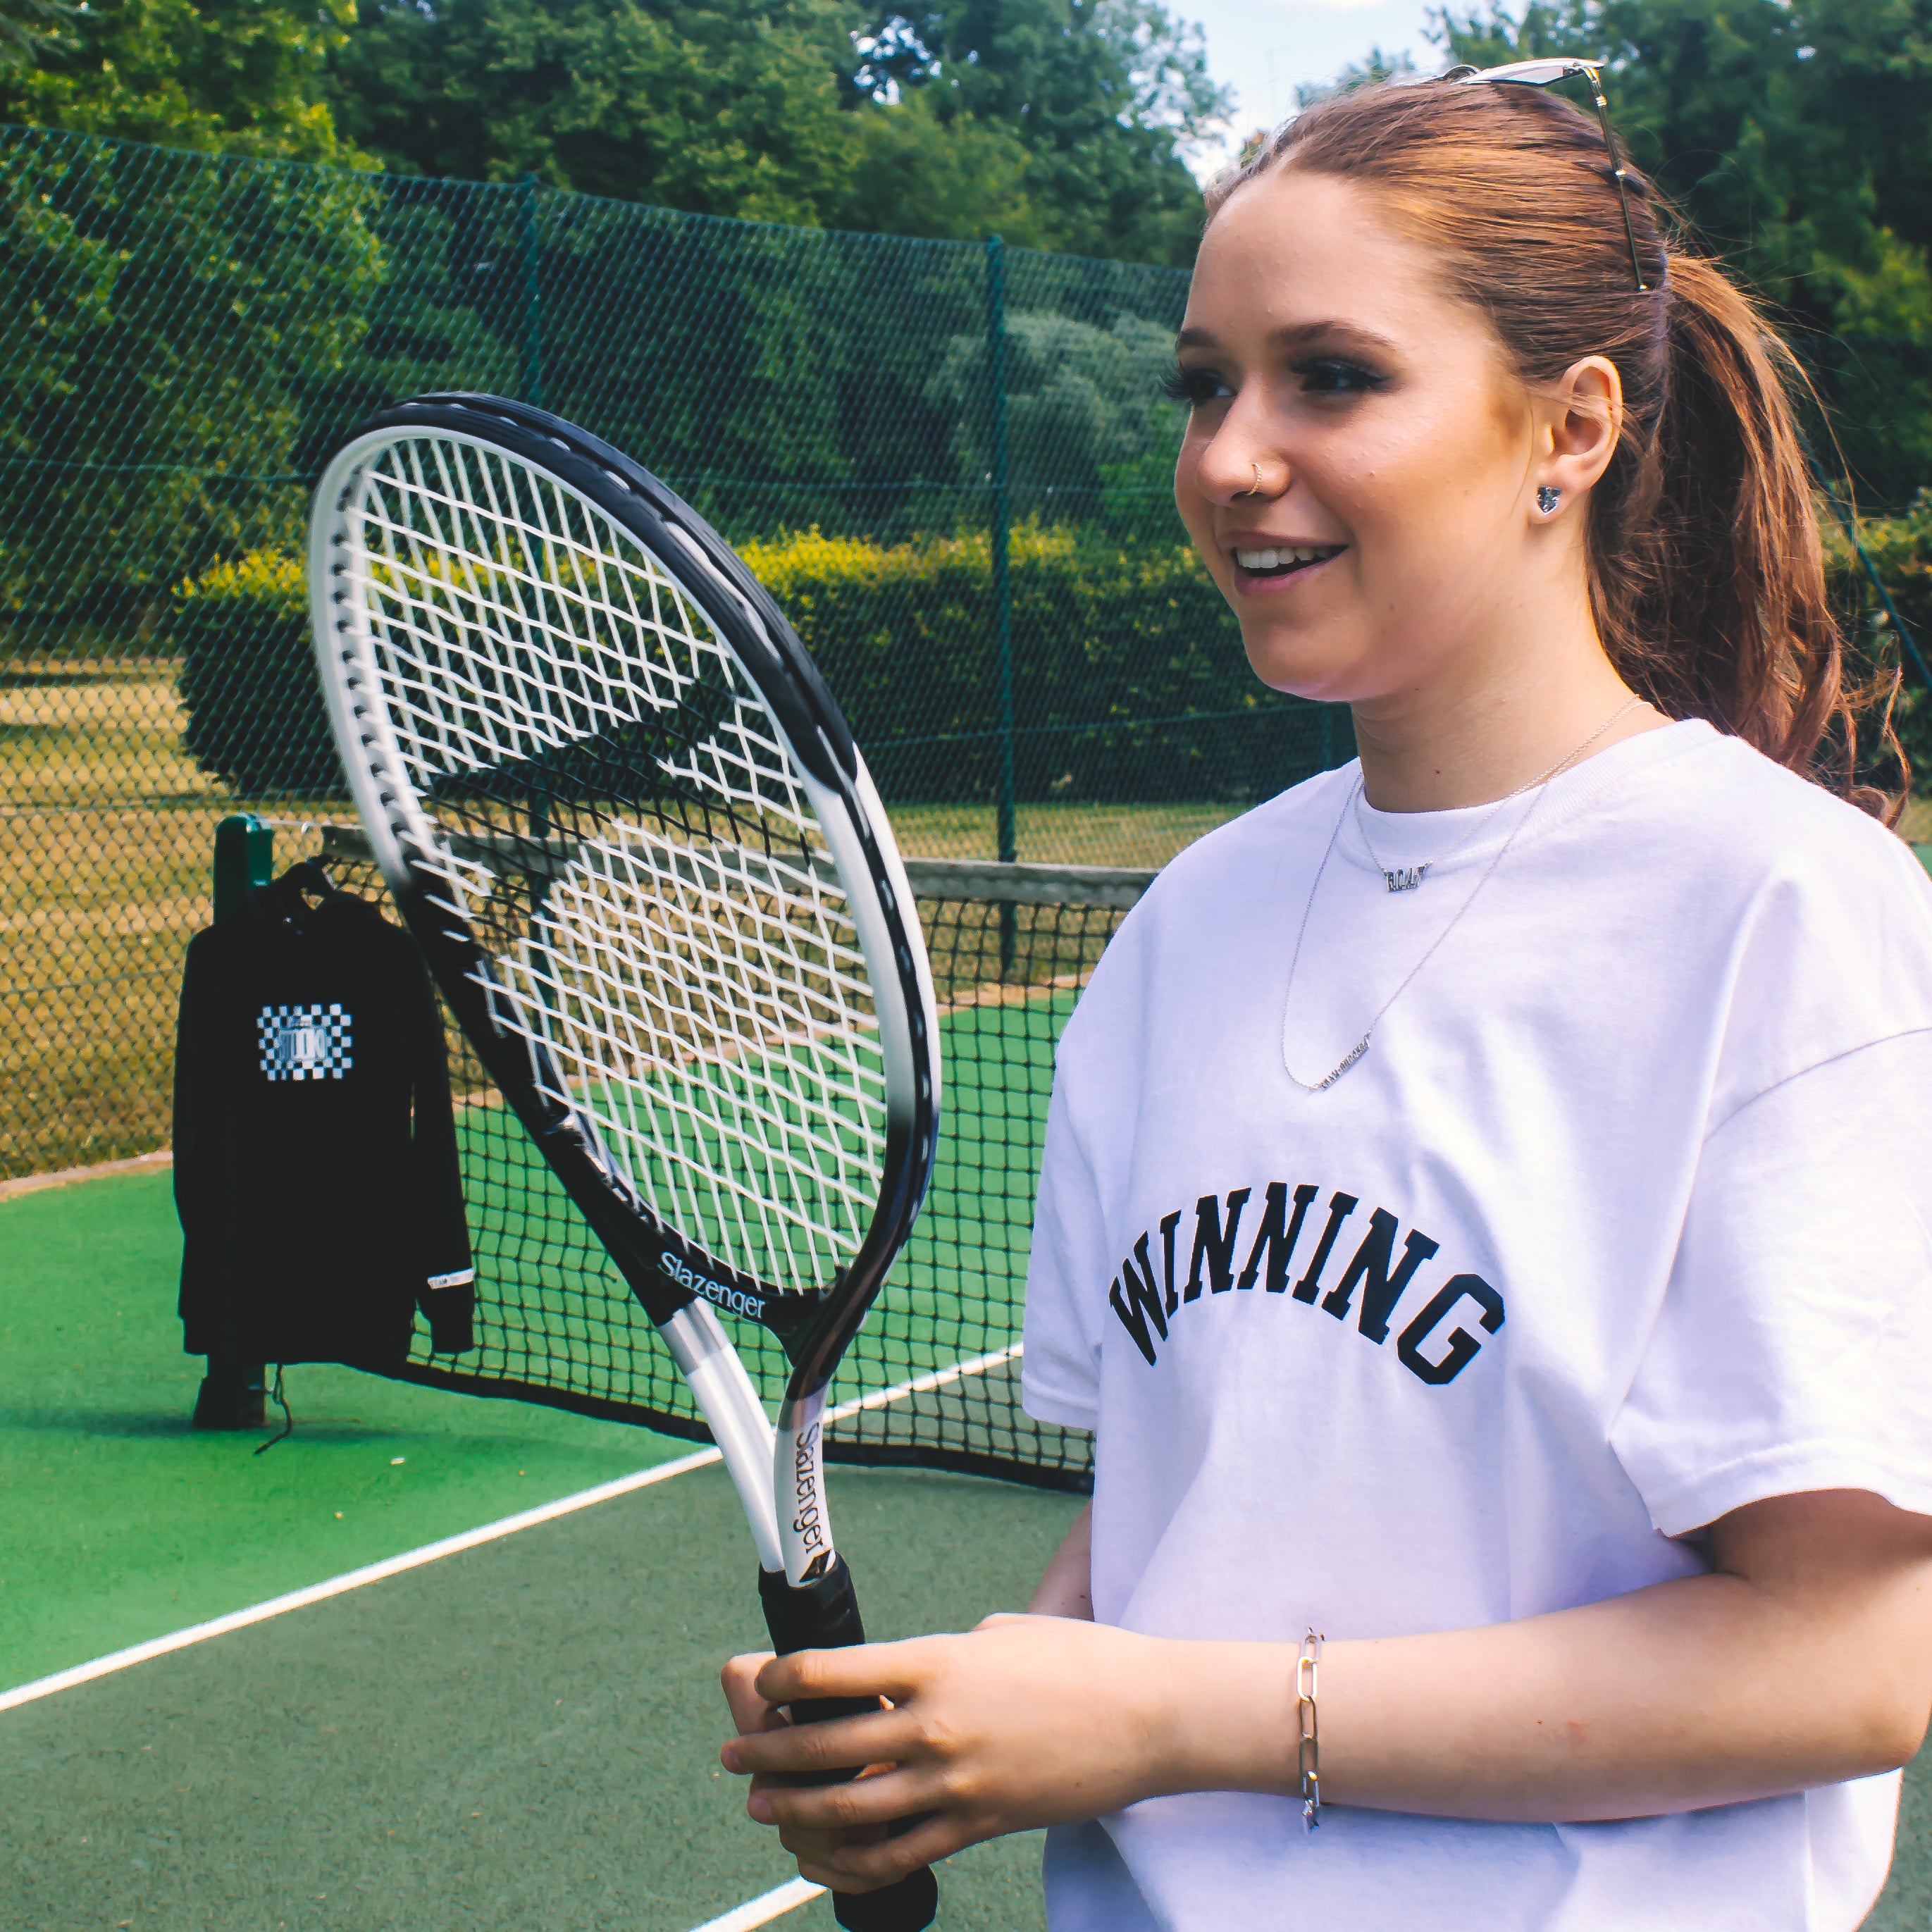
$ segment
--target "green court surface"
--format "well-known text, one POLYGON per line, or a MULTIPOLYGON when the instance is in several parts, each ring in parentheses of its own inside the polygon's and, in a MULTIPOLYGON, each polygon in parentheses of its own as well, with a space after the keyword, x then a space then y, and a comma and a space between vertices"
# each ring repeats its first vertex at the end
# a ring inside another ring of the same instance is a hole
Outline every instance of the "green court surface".
MULTIPOLYGON (((725 1723, 715 1676, 724 1655, 762 1644, 748 1539, 726 1478, 706 1466, 0 1712, 0 1932, 686 1932, 784 1883, 791 1873, 771 1836, 743 1819, 741 1788, 716 1766, 725 1723)), ((200 1363, 182 1355, 172 1308, 178 1249, 166 1172, 102 1179, 0 1200, 0 1690, 688 1453, 689 1446, 627 1427, 317 1367, 290 1372, 297 1433, 256 1457, 262 1434, 197 1435, 187 1427, 200 1363)), ((835 1469, 833 1512, 875 1636, 962 1627, 992 1610, 1018 1606, 1077 1502, 964 1478, 835 1469)), ((945 1868, 942 1928, 1038 1932, 1037 1841, 978 1846, 945 1868)), ((1932 1929, 1932 1759, 1910 1776, 1893 1881, 1868 1925, 1883 1932, 1932 1929)), ((772 1920, 785 1932, 826 1932, 832 1915, 820 1898, 772 1920)))
MULTIPOLYGON (((726 1724, 716 1673, 725 1655, 763 1644, 751 1545, 729 1484, 714 1466, 0 1712, 0 1928, 11 1932, 91 1928, 623 1928, 683 1932, 784 1882, 788 1863, 716 1764, 726 1724)), ((200 1364, 182 1355, 172 1308, 178 1245, 166 1172, 102 1179, 0 1202, 0 1687, 9 1687, 672 1458, 692 1446, 630 1428, 316 1367, 290 1372, 297 1433, 256 1457, 264 1433, 198 1435, 188 1427, 200 1364)), ((835 1472, 834 1514, 876 1635, 952 1627, 1020 1604, 1078 1502, 964 1478, 835 1472)), ((946 1873, 947 1925, 992 1928, 1039 1924, 1036 1846, 1022 1840, 970 1853, 946 1873)), ((784 1916, 786 1928, 830 1925, 822 1900, 784 1916)))
MULTIPOLYGON (((1057 1040, 1078 998, 1073 988, 1013 988, 1001 1002, 949 1011, 941 1017, 945 1122, 923 1208, 871 1320, 862 1351, 884 1327, 893 1332, 892 1378, 950 1365, 956 1358, 944 1322, 959 1288, 1016 1331, 1057 1040)), ((838 1226, 844 1216, 826 1177, 826 1119, 784 1108, 791 1070, 764 1062, 754 1079, 734 1066, 710 1064, 658 1094, 605 1082, 580 1096, 603 1132, 635 1161, 646 1198, 718 1255, 755 1255, 767 1237, 772 1249, 751 1271, 773 1282, 822 1279, 826 1265, 806 1225, 838 1226), (726 1172, 720 1139, 736 1109, 761 1114, 751 1139, 780 1149, 743 1195, 693 1178, 726 1172)), ((594 1331, 582 1288, 586 1264, 604 1280, 610 1300, 628 1312, 632 1298, 613 1266, 572 1248, 567 1276, 559 1270, 558 1231, 578 1226, 560 1184, 508 1109, 494 1098, 472 1100, 457 1111, 470 1220, 491 1279, 560 1349, 588 1348, 594 1331)), ((859 1138, 844 1129, 845 1158, 867 1163, 859 1138)), ((861 1234, 873 1204, 867 1194, 853 1237, 861 1234)))

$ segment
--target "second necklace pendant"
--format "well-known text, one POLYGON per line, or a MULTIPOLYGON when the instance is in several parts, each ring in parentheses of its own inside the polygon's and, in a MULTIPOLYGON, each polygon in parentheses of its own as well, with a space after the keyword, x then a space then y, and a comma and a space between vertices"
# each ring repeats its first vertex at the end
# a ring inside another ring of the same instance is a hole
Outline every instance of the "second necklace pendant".
POLYGON ((1430 866, 1430 861, 1414 866, 1394 869, 1383 868, 1382 874, 1388 891, 1391 893, 1414 890, 1418 888, 1430 866))

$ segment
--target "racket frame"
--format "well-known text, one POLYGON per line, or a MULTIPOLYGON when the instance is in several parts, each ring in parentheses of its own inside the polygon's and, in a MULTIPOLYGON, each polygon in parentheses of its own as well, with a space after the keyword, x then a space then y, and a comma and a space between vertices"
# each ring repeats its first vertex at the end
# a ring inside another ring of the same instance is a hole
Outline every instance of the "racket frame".
POLYGON ((664 1340, 712 1434, 746 1510, 762 1568, 799 1587, 836 1564, 824 1498, 821 1433, 829 1383, 916 1218, 932 1171, 940 1100, 936 1005, 913 895, 878 794, 844 719, 803 646, 764 590, 698 513, 621 452, 548 412, 496 398, 461 393, 429 395, 379 412, 331 454, 314 501, 309 572, 318 670, 350 787, 383 878, 470 1044, 664 1340), (378 452, 413 437, 463 444, 536 467, 655 556, 704 618, 776 725, 836 866, 871 982, 886 1094, 880 1196, 859 1249, 839 1279, 814 1296, 785 1292, 743 1274, 662 1223, 637 1198, 586 1119, 545 1099, 529 1030, 503 1024, 512 994, 496 976, 454 898, 437 890, 458 861, 415 788, 380 693, 382 672, 368 618, 368 549, 359 540, 358 479, 378 452), (791 1366, 776 1428, 710 1302, 664 1270, 672 1256, 739 1314, 761 1322, 783 1344, 791 1366))

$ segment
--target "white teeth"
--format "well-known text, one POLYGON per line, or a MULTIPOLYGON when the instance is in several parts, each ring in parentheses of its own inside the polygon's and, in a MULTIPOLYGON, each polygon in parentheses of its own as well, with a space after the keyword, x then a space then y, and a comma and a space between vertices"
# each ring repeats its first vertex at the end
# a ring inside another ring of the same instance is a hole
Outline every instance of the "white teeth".
POLYGON ((1251 571, 1264 571, 1278 568, 1285 563, 1306 564, 1325 559, 1336 554, 1338 546, 1256 549, 1236 548, 1233 553, 1239 566, 1251 571))

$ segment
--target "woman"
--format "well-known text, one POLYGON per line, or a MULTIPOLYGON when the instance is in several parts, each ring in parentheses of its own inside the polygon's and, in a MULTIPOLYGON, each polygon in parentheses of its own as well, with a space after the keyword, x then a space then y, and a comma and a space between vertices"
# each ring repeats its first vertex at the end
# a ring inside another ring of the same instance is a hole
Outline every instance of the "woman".
POLYGON ((1856 748, 1781 346, 1715 266, 1671 247, 1634 176, 1624 212, 1607 129, 1532 87, 1448 78, 1358 92, 1304 113, 1214 197, 1179 342, 1178 386, 1191 406, 1176 499, 1264 683, 1353 706, 1360 755, 1208 836, 1173 862, 1109 948, 1063 1042, 1029 1282, 1024 1396, 1040 1419, 1097 1431, 1096 1496, 1022 1617, 956 1636, 730 1666, 731 1768, 760 1773, 750 1802, 819 1882, 860 1890, 988 1835, 1047 1824, 1049 1917, 1060 1928, 1852 1928, 1882 1884, 1902 1765, 1919 1745, 1932 1685, 1932 892, 1885 825, 1810 776, 1828 740, 1842 772, 1856 748), (884 1696, 880 1714, 788 1732, 773 1708, 802 1694, 884 1696), (775 1775, 862 1762, 894 1767, 844 1787, 788 1788, 775 1775))

